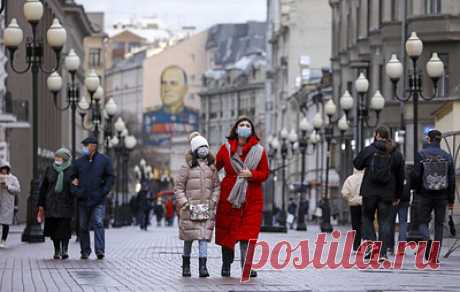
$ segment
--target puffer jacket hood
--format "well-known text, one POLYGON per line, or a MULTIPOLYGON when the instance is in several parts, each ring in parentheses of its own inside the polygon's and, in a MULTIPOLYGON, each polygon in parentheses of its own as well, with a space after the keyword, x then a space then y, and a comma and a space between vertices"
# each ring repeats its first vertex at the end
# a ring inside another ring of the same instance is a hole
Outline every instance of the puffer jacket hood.
POLYGON ((0 160, 0 169, 3 168, 7 167, 10 171, 11 170, 11 166, 9 162, 5 160, 0 160))

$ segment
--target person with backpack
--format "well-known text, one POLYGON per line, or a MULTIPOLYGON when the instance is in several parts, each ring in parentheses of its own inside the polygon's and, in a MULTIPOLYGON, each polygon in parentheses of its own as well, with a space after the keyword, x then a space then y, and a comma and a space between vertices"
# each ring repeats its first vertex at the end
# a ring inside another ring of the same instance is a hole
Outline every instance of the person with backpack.
MULTIPOLYGON (((190 260, 193 241, 198 241, 199 259, 199 278, 210 277, 207 268, 207 245, 211 240, 213 235, 215 223, 215 211, 219 197, 220 187, 214 156, 210 153, 208 141, 195 131, 190 137, 190 150, 185 156, 184 164, 178 172, 175 181, 175 188, 176 202, 179 215, 179 238, 184 241, 182 272, 183 277, 191 277, 190 264, 190 260)), ((172 199, 168 199, 167 204, 172 204, 172 199)))
POLYGON ((363 198, 362 205, 362 212, 363 220, 362 224, 364 240, 376 241, 377 239, 373 223, 375 214, 377 211, 379 224, 378 240, 383 243, 380 252, 380 261, 387 259, 387 252, 389 240, 391 236, 392 212, 393 207, 398 204, 402 194, 404 185, 404 158, 390 138, 390 131, 385 127, 378 127, 375 131, 374 142, 362 150, 353 161, 354 167, 358 170, 365 170, 361 187, 360 194, 363 198))
POLYGON ((288 217, 287 219, 289 226, 290 229, 293 230, 295 221, 297 209, 297 205, 293 198, 289 198, 288 208, 287 209, 288 213, 288 217))
MULTIPOLYGON (((415 191, 419 199, 417 209, 419 221, 419 230, 422 236, 429 242, 427 252, 431 245, 430 234, 428 226, 431 220, 431 214, 434 210, 434 230, 435 228, 434 240, 440 242, 440 247, 442 246, 443 230, 447 207, 452 211, 455 199, 455 170, 452 156, 448 153, 440 148, 440 144, 442 139, 442 133, 437 130, 431 130, 428 134, 428 142, 422 150, 418 152, 415 158, 415 166, 413 179, 415 191)), ((437 253, 439 257, 440 249, 437 253)))

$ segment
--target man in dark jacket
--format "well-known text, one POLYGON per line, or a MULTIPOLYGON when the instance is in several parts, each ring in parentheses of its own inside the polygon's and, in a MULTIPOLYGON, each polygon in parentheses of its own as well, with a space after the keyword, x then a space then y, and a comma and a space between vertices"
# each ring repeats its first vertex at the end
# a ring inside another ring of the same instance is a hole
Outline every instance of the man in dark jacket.
POLYGON ((105 254, 105 247, 104 226, 103 222, 105 214, 105 202, 106 196, 110 193, 114 179, 112 163, 110 158, 102 154, 97 151, 97 139, 94 137, 89 137, 82 141, 83 146, 83 156, 75 161, 75 166, 79 180, 79 184, 81 193, 79 197, 79 214, 81 259, 87 259, 91 253, 90 240, 90 235, 91 217, 94 221, 95 252, 98 259, 103 259, 105 254))
POLYGON ((402 154, 396 150, 395 146, 390 139, 390 135, 389 130, 385 127, 380 127, 376 129, 373 143, 362 150, 354 160, 354 167, 359 170, 365 170, 360 192, 363 199, 362 211, 363 221, 363 239, 373 241, 377 240, 373 222, 377 210, 379 225, 379 239, 382 243, 380 254, 381 260, 386 259, 389 240, 391 236, 392 212, 393 206, 398 204, 403 192, 404 182, 404 160, 402 154), (386 173, 375 174, 386 169, 386 173))
POLYGON ((430 235, 428 227, 431 217, 431 212, 434 211, 435 229, 435 233, 434 240, 438 241, 442 244, 443 232, 443 227, 446 215, 446 207, 452 209, 454 204, 455 196, 455 171, 452 156, 440 148, 440 144, 442 139, 442 133, 437 130, 431 130, 428 134, 428 142, 422 150, 418 152, 415 159, 414 184, 415 190, 420 199, 417 208, 418 211, 417 218, 419 218, 419 231, 426 240, 430 241, 430 235), (442 159, 446 164, 447 169, 446 182, 446 186, 438 190, 427 189, 424 180, 424 166, 424 161, 431 158, 442 159))

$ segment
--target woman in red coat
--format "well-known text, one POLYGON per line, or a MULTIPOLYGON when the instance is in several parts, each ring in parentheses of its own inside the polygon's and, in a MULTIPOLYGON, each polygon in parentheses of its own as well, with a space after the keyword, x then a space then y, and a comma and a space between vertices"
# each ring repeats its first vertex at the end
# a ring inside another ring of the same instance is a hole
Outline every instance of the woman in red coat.
MULTIPOLYGON (((227 138, 228 142, 222 145, 216 157, 216 166, 218 170, 224 168, 226 174, 221 184, 221 191, 216 213, 216 244, 222 245, 222 257, 223 261, 222 272, 222 277, 230 277, 230 267, 234 257, 234 248, 236 243, 240 242, 241 264, 243 266, 249 239, 258 239, 262 219, 263 199, 262 183, 269 177, 269 167, 266 152, 260 144, 251 120, 243 116, 236 122, 227 138)), ((251 271, 251 277, 257 277, 256 271, 251 271)))

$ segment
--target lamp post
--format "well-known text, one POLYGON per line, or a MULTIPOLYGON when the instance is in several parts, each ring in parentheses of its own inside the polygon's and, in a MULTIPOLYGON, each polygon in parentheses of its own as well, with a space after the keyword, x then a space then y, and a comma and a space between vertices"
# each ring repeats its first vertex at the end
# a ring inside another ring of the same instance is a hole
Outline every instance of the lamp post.
POLYGON ((304 184, 306 172, 305 168, 306 160, 306 155, 312 155, 315 148, 316 142, 314 135, 313 140, 309 139, 309 134, 313 132, 313 126, 305 116, 300 122, 299 127, 301 133, 299 141, 299 150, 301 154, 301 178, 300 180, 301 188, 297 220, 297 225, 296 230, 301 231, 306 231, 307 227, 305 221, 305 212, 304 208, 306 191, 306 187, 304 184), (313 145, 312 152, 308 152, 308 146, 309 144, 313 145))
POLYGON ((124 146, 122 150, 123 164, 122 163, 123 173, 123 195, 122 199, 124 214, 124 225, 127 226, 131 225, 132 221, 132 218, 130 214, 128 197, 129 193, 129 175, 128 171, 129 167, 129 158, 130 152, 134 149, 137 144, 137 140, 134 136, 126 134, 124 141, 124 146))
MULTIPOLYGON (((410 58, 412 62, 412 69, 409 73, 408 80, 409 88, 403 92, 409 93, 405 96, 400 96, 397 94, 399 81, 403 73, 403 66, 394 53, 386 65, 386 73, 392 82, 393 92, 393 98, 402 103, 407 103, 412 99, 413 113, 413 152, 414 162, 418 149, 418 103, 420 99, 425 100, 431 100, 437 97, 438 92, 438 82, 444 73, 444 64, 440 59, 437 52, 434 52, 426 65, 426 71, 432 82, 433 86, 433 90, 432 95, 428 96, 423 95, 422 73, 418 69, 417 62, 423 51, 423 42, 418 38, 417 33, 413 32, 405 44, 407 54, 410 58)), ((411 211, 411 223, 409 227, 408 240, 419 240, 423 238, 418 231, 418 221, 415 212, 411 211)), ((414 197, 412 201, 411 210, 415 210, 418 205, 418 195, 414 193, 414 197)))
POLYGON ((100 129, 102 122, 102 108, 101 104, 104 96, 104 90, 100 85, 100 81, 98 76, 95 71, 96 70, 91 70, 89 74, 85 77, 85 84, 86 88, 90 95, 90 101, 89 106, 85 98, 84 102, 86 107, 85 109, 83 106, 80 112, 82 127, 88 131, 92 131, 97 140, 99 140, 100 129), (85 123, 85 118, 89 111, 91 114, 91 123, 88 127, 85 123))
MULTIPOLYGON (((19 69, 14 65, 15 53, 19 46, 23 42, 24 34, 14 17, 4 32, 4 44, 9 53, 11 69, 18 74, 24 74, 30 71, 32 74, 32 97, 33 101, 32 140, 32 160, 33 178, 31 184, 31 192, 28 201, 27 225, 22 235, 22 241, 29 242, 43 242, 44 238, 41 226, 36 220, 35 207, 37 203, 39 187, 38 162, 38 82, 39 72, 51 73, 59 68, 61 51, 66 41, 67 34, 65 30, 61 25, 58 19, 54 19, 53 23, 47 32, 47 41, 48 45, 54 52, 56 59, 56 66, 50 70, 45 69, 42 64, 44 47, 42 39, 37 34, 37 29, 44 12, 43 4, 38 0, 27 0, 24 4, 24 15, 31 27, 32 33, 32 37, 26 41, 26 60, 27 66, 23 69, 19 69)), ((6 2, 2 1, 2 9, 6 6, 6 2)))
POLYGON ((110 98, 106 103, 104 108, 105 118, 104 138, 105 144, 105 150, 107 154, 109 154, 111 147, 111 140, 114 136, 113 132, 112 123, 114 116, 118 114, 118 107, 113 98, 110 98))

